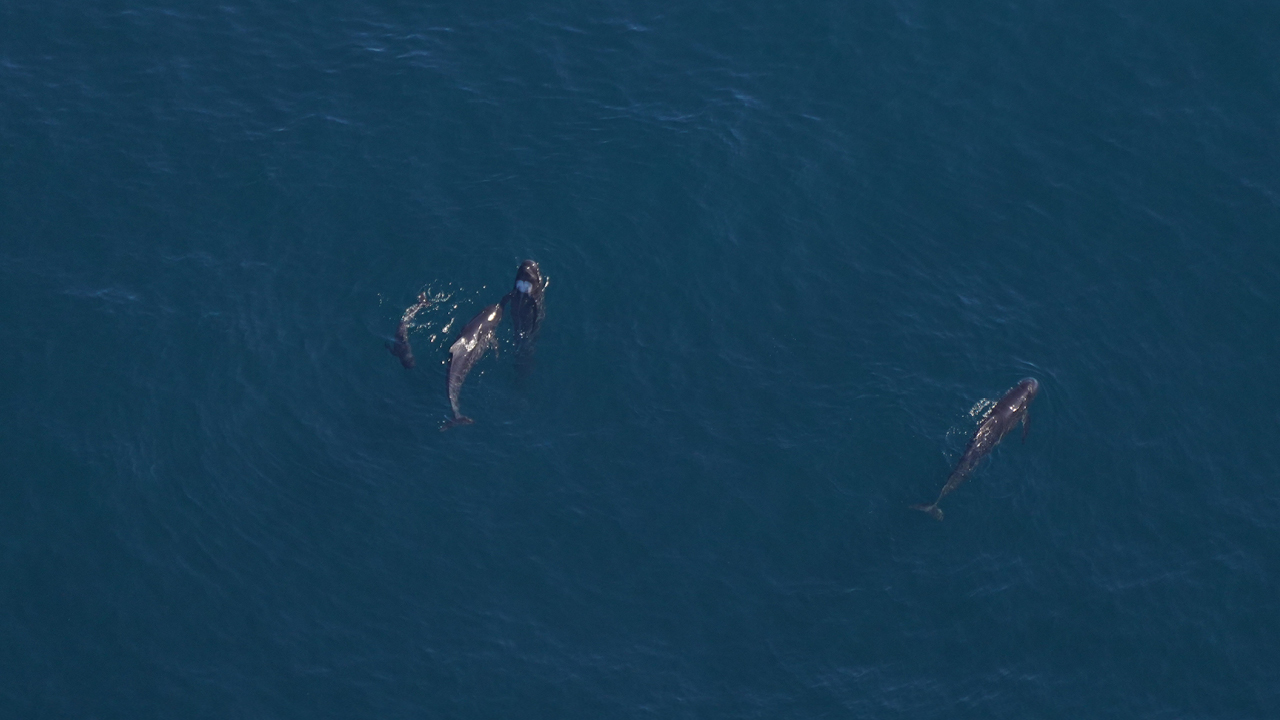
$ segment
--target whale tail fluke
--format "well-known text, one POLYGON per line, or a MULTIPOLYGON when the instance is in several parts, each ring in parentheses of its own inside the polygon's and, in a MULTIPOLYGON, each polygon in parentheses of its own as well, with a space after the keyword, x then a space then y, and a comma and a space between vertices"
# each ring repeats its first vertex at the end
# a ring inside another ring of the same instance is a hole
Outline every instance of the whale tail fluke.
POLYGON ((911 508, 917 510, 927 513, 937 520, 942 521, 944 516, 943 511, 935 504, 923 505, 912 505, 911 508))
POLYGON ((404 368, 409 369, 415 367, 415 360, 407 341, 395 340, 397 341, 388 341, 383 344, 391 354, 399 359, 404 368))
POLYGON ((471 425, 474 421, 468 417, 459 415, 454 418, 445 421, 440 428, 442 432, 456 426, 465 425, 471 425))

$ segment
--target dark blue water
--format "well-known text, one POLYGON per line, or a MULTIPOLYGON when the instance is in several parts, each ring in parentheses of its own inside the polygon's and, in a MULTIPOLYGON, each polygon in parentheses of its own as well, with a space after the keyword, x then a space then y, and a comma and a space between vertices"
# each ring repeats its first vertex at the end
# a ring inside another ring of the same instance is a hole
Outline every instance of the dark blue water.
POLYGON ((1261 2, 541 3, 296 2, 167 3, 20 1, 0 6, 0 701, 3 718, 882 718, 1269 718, 1280 712, 1280 405, 1280 6, 1261 2), (536 258, 551 281, 533 375, 516 377, 510 328, 465 384, 461 404, 477 424, 442 433, 446 349, 465 320, 507 291, 522 258, 536 258), (1012 435, 945 503, 942 524, 907 507, 934 498, 977 421, 973 413, 1027 375, 1042 381, 1025 445, 1012 435), (438 299, 411 335, 419 366, 406 372, 382 345, 420 290, 438 299))

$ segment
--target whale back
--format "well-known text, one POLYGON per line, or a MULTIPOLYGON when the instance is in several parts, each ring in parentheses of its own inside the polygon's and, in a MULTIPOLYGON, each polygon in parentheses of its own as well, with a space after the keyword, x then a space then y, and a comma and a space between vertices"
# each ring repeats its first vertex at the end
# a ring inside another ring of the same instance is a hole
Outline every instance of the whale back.
POLYGON ((1006 435, 1026 417, 1030 403, 1038 392, 1038 382, 1029 377, 1010 390, 986 412, 966 447, 965 451, 950 475, 939 497, 939 501, 961 484, 986 456, 990 454, 1006 435))
POLYGON ((450 348, 450 357, 447 378, 447 391, 451 406, 456 418, 461 416, 458 400, 461 388, 467 376, 475 364, 495 341, 495 331, 502 318, 503 312, 500 304, 494 304, 487 307, 470 320, 450 348))

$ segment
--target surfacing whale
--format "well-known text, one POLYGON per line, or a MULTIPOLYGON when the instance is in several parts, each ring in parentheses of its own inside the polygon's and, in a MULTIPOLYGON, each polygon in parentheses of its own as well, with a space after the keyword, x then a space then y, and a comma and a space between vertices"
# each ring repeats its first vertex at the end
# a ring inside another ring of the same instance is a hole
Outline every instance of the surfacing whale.
POLYGON ((1028 406, 1038 393, 1039 383, 1035 378, 1026 378, 1004 395, 987 413, 983 418, 960 459, 937 498, 932 504, 910 506, 927 513, 939 521, 943 519, 943 512, 937 505, 944 497, 956 489, 985 457, 996 447, 1007 433, 1021 421, 1023 425, 1023 438, 1024 442, 1029 426, 1028 406))
POLYGON ((517 375, 522 378, 528 376, 532 369, 534 347, 545 315, 544 296, 545 282, 541 274, 538 263, 532 260, 524 260, 518 269, 513 288, 500 302, 504 305, 508 305, 515 333, 515 350, 517 375))
POLYGON ((424 292, 419 294, 417 303, 406 309, 398 326, 394 341, 386 345, 389 351, 400 360, 403 367, 409 369, 414 367, 415 361, 408 337, 409 326, 419 312, 431 304, 424 292))
POLYGON ((493 304, 486 307, 468 322, 450 348, 450 356, 447 377, 447 392, 454 417, 442 426, 441 431, 456 425, 472 424, 473 420, 461 414, 459 403, 459 395, 462 385, 471 369, 489 347, 496 344, 495 331, 502 319, 503 311, 500 304, 493 304))

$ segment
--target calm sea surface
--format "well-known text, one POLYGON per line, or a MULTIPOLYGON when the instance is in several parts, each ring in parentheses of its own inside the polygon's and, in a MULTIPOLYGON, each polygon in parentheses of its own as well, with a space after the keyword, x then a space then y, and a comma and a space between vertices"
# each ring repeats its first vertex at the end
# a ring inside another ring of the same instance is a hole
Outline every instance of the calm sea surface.
POLYGON ((0 5, 0 718, 1280 718, 1280 6, 1272 2, 627 2, 90 2, 18 0, 0 5), (516 375, 510 324, 464 385, 461 405, 477 424, 444 433, 446 350, 468 318, 506 292, 525 257, 548 275, 547 315, 531 376, 516 375), (935 497, 987 403, 1028 375, 1042 382, 1025 444, 1013 434, 944 505, 942 524, 907 508, 935 497), (412 329, 417 368, 405 371, 383 346, 419 291, 437 299, 412 329))

